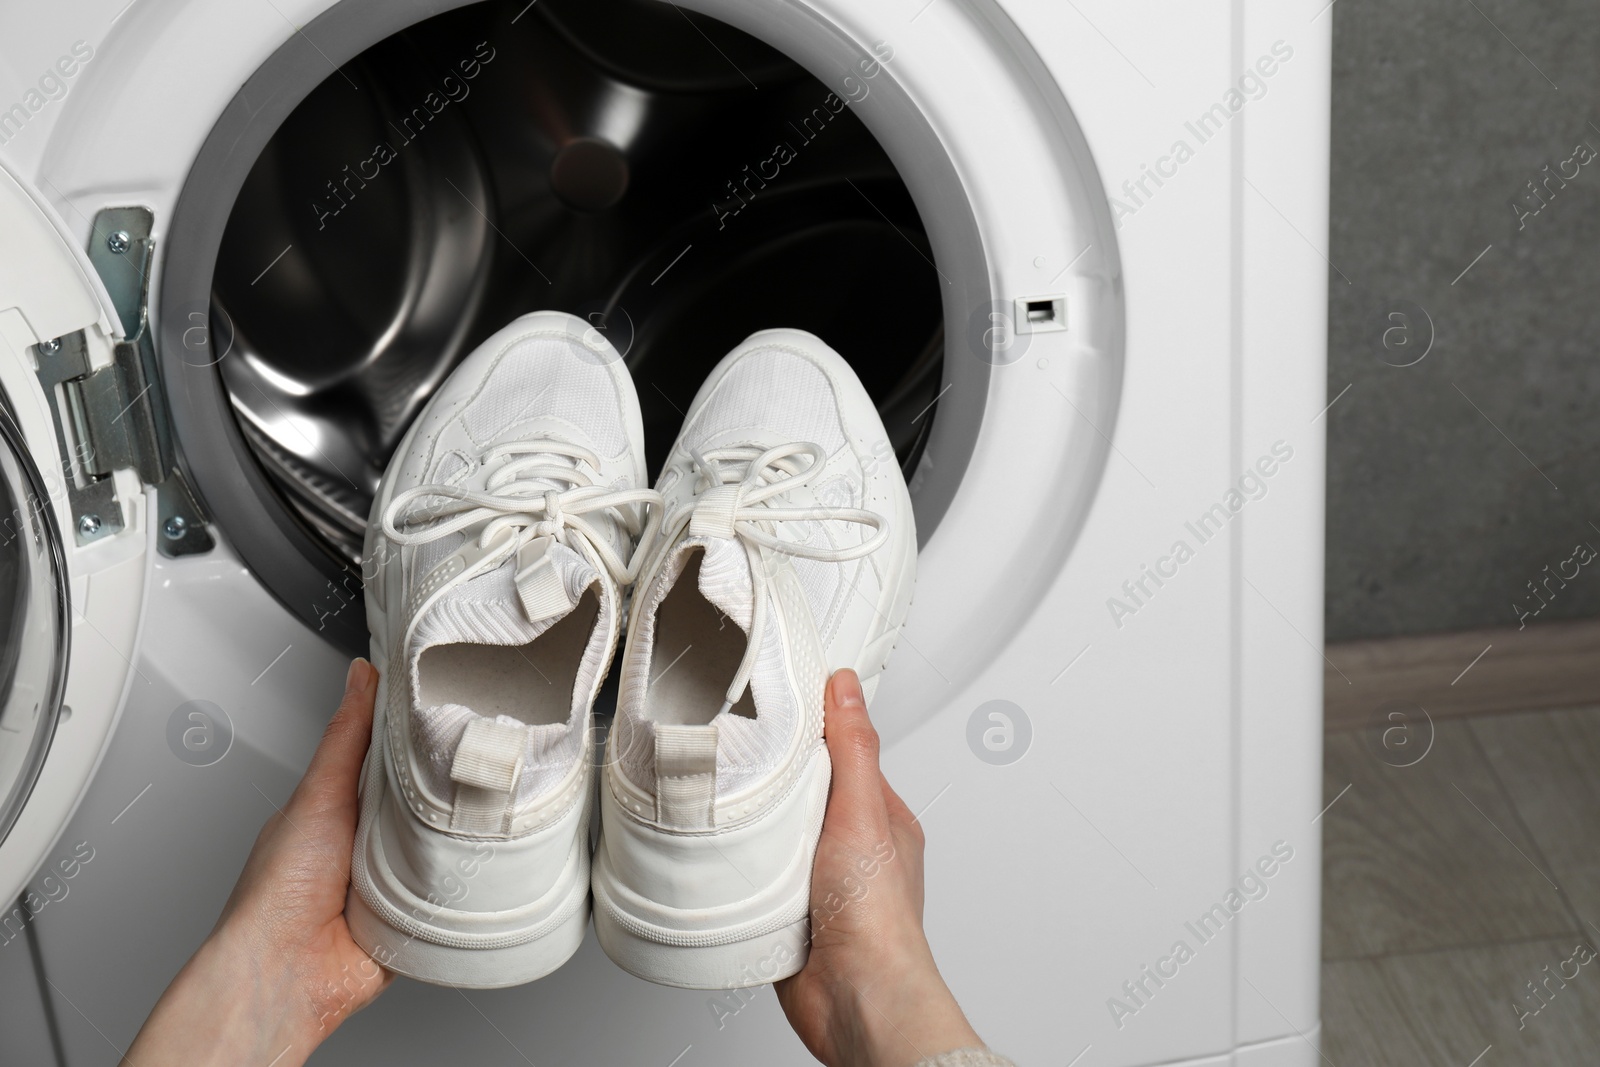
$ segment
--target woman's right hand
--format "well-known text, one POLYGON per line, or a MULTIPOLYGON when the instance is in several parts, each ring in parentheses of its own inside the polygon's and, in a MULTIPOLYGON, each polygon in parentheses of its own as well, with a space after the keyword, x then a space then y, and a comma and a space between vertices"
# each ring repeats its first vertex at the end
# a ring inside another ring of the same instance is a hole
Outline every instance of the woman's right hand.
POLYGON ((856 673, 843 669, 831 677, 825 695, 825 739, 832 762, 832 783, 813 873, 810 954, 802 971, 776 984, 779 1000, 791 1025, 811 1053, 830 1067, 906 1067, 947 1051, 983 1047, 936 968, 922 925, 924 836, 921 826, 880 772, 878 735, 870 721, 856 673))

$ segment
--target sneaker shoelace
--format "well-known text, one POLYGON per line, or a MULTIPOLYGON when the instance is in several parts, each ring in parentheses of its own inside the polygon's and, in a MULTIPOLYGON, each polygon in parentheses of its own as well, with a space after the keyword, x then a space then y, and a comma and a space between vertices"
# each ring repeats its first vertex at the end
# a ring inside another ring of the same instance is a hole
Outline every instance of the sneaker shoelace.
MULTIPOLYGON (((769 501, 807 485, 821 472, 826 456, 819 444, 795 442, 763 450, 754 446, 733 446, 690 454, 696 481, 693 502, 667 519, 668 528, 677 528, 687 516, 689 534, 739 539, 751 567, 753 597, 752 618, 745 651, 718 714, 727 712, 742 698, 751 678, 770 611, 770 591, 757 575, 762 565, 761 548, 783 555, 833 563, 847 562, 870 555, 885 543, 889 534, 883 516, 861 508, 773 506, 769 501), (870 527, 874 534, 855 546, 837 547, 783 539, 772 532, 777 523, 838 521, 870 527)), ((676 543, 676 536, 665 539, 668 544, 676 543)))
POLYGON ((382 515, 382 533, 399 546, 416 546, 482 525, 476 541, 490 561, 518 555, 519 573, 527 568, 526 549, 542 538, 546 539, 533 555, 541 558, 550 540, 565 544, 572 533, 581 535, 615 581, 625 587, 634 581, 660 526, 663 503, 660 493, 648 488, 620 490, 597 484, 578 464, 598 472, 602 462, 591 450, 554 438, 536 438, 493 446, 481 454, 482 466, 498 465, 479 490, 444 484, 424 484, 396 494, 382 515), (631 558, 624 562, 586 516, 609 512, 637 542, 631 558), (566 488, 550 489, 552 483, 566 488))

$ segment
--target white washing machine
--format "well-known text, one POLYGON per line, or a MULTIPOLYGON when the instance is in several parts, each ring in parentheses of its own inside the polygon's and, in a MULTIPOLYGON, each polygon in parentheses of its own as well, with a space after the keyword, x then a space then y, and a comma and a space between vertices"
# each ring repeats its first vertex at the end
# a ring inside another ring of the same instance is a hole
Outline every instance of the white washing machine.
MULTIPOLYGON (((814 329, 854 362, 878 402, 912 482, 922 546, 916 606, 875 703, 887 773, 928 829, 927 927, 942 969, 981 1035, 1022 1063, 1311 1065, 1317 1061, 1325 259, 1330 21, 1322 0, 1215 0, 1179 5, 1092 0, 507 0, 131 0, 43 6, 2 0, 0 49, 0 467, 11 519, 2 523, 0 891, 19 901, 0 921, 0 1060, 114 1064, 168 980, 212 924, 260 825, 297 781, 336 699, 346 656, 364 646, 357 533, 376 476, 408 419, 457 357, 517 312, 555 306, 587 314, 623 351, 643 396, 653 462, 709 364, 752 328, 784 324, 814 329)), ((467 994, 403 982, 335 1033, 316 1063, 809 1063, 767 989, 739 999, 650 986, 611 966, 591 940, 561 972, 522 989, 467 994)))

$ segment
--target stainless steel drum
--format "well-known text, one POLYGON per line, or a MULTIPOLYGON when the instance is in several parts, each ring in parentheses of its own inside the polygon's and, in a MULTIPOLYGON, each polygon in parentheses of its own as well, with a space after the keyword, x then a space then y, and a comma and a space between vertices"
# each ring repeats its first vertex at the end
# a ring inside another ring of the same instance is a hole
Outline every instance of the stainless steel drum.
POLYGON ((373 488, 410 420, 459 359, 506 321, 526 311, 554 307, 587 316, 623 353, 641 394, 651 466, 658 466, 698 385, 718 358, 754 329, 784 325, 815 331, 850 360, 879 404, 901 461, 912 465, 935 413, 943 354, 939 280, 919 216, 888 158, 845 101, 780 53, 729 26, 654 0, 518 0, 449 10, 386 38, 328 75, 287 117, 257 157, 231 209, 215 263, 211 315, 218 370, 254 460, 313 540, 342 568, 356 567, 373 488))

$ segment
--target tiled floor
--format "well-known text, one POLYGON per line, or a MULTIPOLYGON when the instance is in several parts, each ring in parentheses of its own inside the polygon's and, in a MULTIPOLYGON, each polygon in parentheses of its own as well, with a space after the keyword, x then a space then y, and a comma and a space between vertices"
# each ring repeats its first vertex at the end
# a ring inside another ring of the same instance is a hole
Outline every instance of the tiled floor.
POLYGON ((1505 1065, 1591 1065, 1600 1063, 1600 825, 1600 707, 1437 722, 1430 748, 1410 747, 1404 757, 1365 733, 1332 733, 1326 740, 1324 841, 1323 1006, 1325 1058, 1335 1067, 1375 1064, 1498 1067, 1505 1065))

